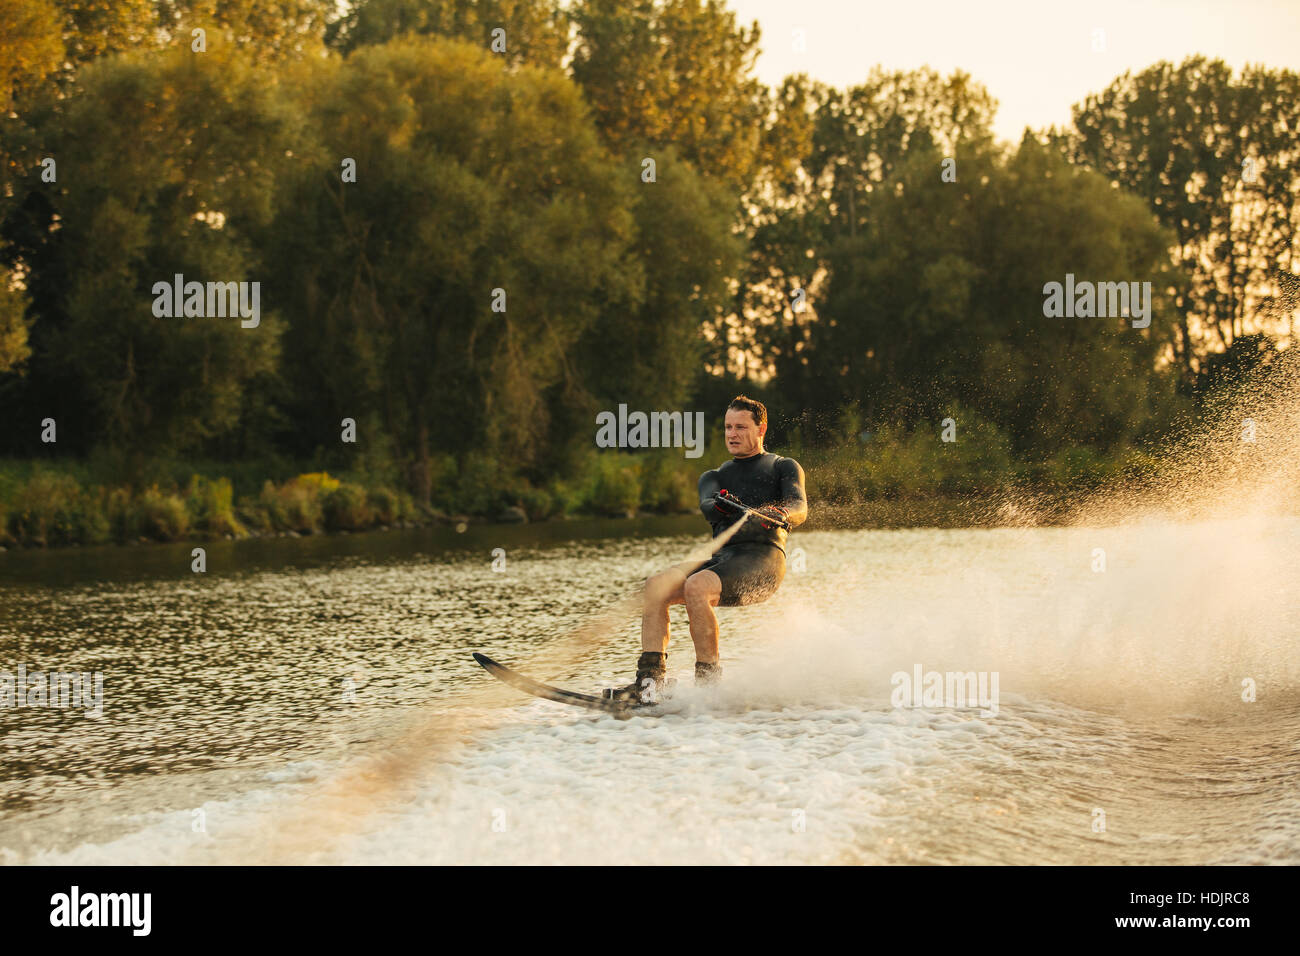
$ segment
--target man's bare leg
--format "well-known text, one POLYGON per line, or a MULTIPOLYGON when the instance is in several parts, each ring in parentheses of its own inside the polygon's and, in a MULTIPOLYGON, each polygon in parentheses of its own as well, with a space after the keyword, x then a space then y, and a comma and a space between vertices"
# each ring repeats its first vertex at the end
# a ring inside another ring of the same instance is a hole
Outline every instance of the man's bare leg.
POLYGON ((722 583, 718 575, 710 570, 701 570, 688 577, 682 589, 688 614, 690 631, 695 647, 697 663, 717 664, 719 660, 719 626, 713 609, 720 602, 722 583))
POLYGON ((689 574, 699 565, 695 562, 678 565, 651 576, 644 585, 642 599, 642 653, 638 659, 636 679, 632 684, 606 690, 605 697, 612 700, 631 700, 640 699, 645 702, 652 698, 654 686, 662 686, 666 676, 667 649, 669 642, 669 609, 671 605, 685 603, 684 584, 689 574))
POLYGON ((666 653, 669 642, 669 607, 674 604, 685 604, 684 586, 687 576, 696 566, 690 562, 672 567, 649 578, 644 589, 642 627, 642 651, 666 653))

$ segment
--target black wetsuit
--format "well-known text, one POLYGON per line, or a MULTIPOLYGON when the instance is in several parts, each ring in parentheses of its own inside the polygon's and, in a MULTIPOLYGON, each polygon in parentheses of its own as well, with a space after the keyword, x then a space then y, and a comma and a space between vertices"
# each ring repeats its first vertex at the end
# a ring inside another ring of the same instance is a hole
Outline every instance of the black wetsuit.
POLYGON ((793 528, 805 521, 807 510, 803 470, 795 460, 770 453, 763 453, 742 459, 734 459, 702 475, 699 482, 700 506, 716 537, 739 521, 745 523, 712 558, 696 570, 713 570, 722 581, 721 606, 732 606, 758 603, 770 597, 780 585, 786 571, 785 548, 788 532, 777 526, 764 527, 760 519, 745 513, 736 514, 718 506, 717 493, 725 490, 751 508, 777 504, 788 510, 787 521, 793 528))

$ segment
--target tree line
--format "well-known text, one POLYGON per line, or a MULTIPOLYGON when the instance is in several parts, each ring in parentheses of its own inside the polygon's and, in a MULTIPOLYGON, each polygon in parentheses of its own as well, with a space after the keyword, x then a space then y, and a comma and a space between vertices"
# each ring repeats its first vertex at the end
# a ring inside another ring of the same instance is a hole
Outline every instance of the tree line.
POLYGON ((1 52, 0 192, 0 456, 108 456, 129 480, 149 458, 195 456, 241 462, 276 455, 324 467, 391 472, 421 502, 453 471, 539 482, 568 473, 593 442, 595 413, 610 408, 715 409, 741 387, 770 401, 776 440, 829 447, 882 428, 909 430, 955 416, 1029 459, 1084 445, 1101 453, 1159 439, 1227 373, 1272 362, 1293 331, 1300 74, 1196 58, 1125 75, 1075 107, 1070 128, 1028 131, 1017 145, 994 141, 995 101, 969 74, 874 69, 848 90, 793 75, 772 89, 752 77, 762 36, 716 0, 367 0, 339 17, 331 0, 283 2, 0 0, 0 19, 14 26, 1 52), (231 319, 154 316, 152 287, 173 278, 259 283, 264 317, 252 330, 231 319), (1125 318, 1045 318, 1043 285, 1066 278, 1152 284, 1152 322, 1139 330, 1125 318), (57 444, 41 441, 43 420, 58 422, 57 444), (355 422, 356 444, 340 441, 343 420, 355 422))

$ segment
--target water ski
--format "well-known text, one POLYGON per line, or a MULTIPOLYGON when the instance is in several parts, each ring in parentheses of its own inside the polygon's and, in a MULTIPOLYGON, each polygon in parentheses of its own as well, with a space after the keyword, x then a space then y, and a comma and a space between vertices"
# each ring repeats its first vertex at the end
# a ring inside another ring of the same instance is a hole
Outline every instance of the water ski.
POLYGON ((659 704, 611 700, 601 697, 565 690, 538 682, 522 675, 478 652, 474 652, 473 657, 485 670, 504 683, 524 692, 543 699, 608 713, 627 714, 635 712, 650 716, 658 713, 659 704))

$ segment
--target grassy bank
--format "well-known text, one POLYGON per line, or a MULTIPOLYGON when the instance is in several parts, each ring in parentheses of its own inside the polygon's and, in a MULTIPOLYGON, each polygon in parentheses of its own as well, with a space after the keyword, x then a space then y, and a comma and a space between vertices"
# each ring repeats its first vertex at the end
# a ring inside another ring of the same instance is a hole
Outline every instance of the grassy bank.
MULTIPOLYGON (((695 509, 697 476, 720 458, 715 447, 696 460, 669 449, 630 454, 589 450, 572 477, 534 484, 486 459, 437 460, 431 505, 422 506, 392 480, 392 474, 299 472, 290 463, 274 461, 233 465, 155 462, 144 470, 149 480, 115 484, 102 464, 19 461, 0 462, 0 547, 43 547, 352 531, 466 520, 532 521, 571 516, 628 516, 638 513, 686 513, 695 509)), ((823 516, 881 514, 893 525, 929 523, 938 515, 953 521, 969 509, 961 502, 988 499, 1014 487, 1045 495, 1070 495, 1155 471, 1155 459, 1136 451, 1104 458, 1084 448, 1035 462, 1016 462, 996 443, 941 444, 930 437, 882 434, 835 449, 781 449, 799 458, 807 473, 810 497, 823 516)))
MULTIPOLYGON (((155 476, 149 483, 117 484, 97 478, 93 466, 24 461, 0 462, 0 547, 43 547, 334 532, 410 526, 467 520, 528 521, 575 515, 627 516, 638 512, 679 513, 695 507, 695 484, 700 467, 665 454, 652 457, 592 454, 575 479, 553 481, 540 487, 501 471, 488 461, 440 462, 430 506, 417 503, 408 492, 370 474, 299 473, 279 480, 265 480, 252 491, 246 473, 238 481, 221 474, 191 472, 185 480, 155 476)), ((152 471, 176 471, 177 465, 168 463, 152 471)))
POLYGON ((0 544, 36 547, 231 537, 283 532, 304 533, 363 529, 406 522, 419 514, 409 496, 385 487, 366 488, 322 474, 303 474, 283 483, 266 482, 259 494, 235 501, 231 480, 194 475, 184 486, 155 484, 139 489, 82 484, 75 476, 49 468, 37 468, 24 480, 14 480, 10 474, 0 475, 0 544))

